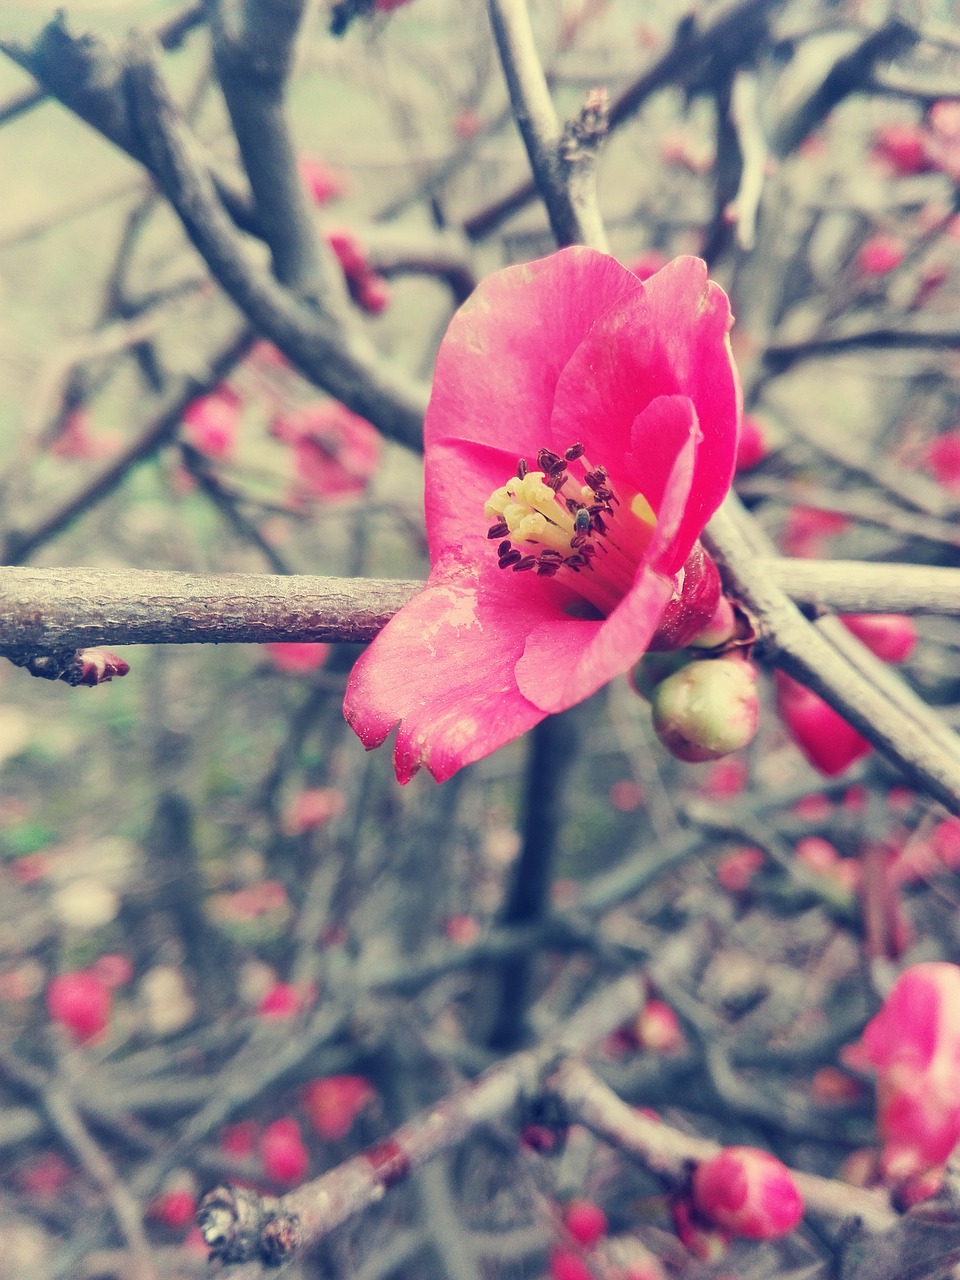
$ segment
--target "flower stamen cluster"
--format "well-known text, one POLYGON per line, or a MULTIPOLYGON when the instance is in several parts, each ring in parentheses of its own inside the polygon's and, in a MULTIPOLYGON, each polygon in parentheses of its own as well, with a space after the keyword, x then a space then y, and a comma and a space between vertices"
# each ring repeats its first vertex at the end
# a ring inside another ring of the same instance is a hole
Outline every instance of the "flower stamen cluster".
POLYGON ((567 448, 562 456, 544 447, 537 452, 538 470, 530 470, 525 458, 518 459, 516 475, 491 494, 484 506, 485 517, 496 521, 487 531, 487 539, 498 540, 498 568, 519 572, 535 570, 539 577, 553 577, 564 568, 577 575, 588 569, 588 576, 575 586, 578 594, 594 605, 602 616, 607 616, 628 591, 656 526, 656 517, 643 494, 637 493, 624 505, 609 482, 605 466, 591 466, 584 456, 584 446, 579 441, 567 448), (579 478, 570 473, 571 465, 584 473, 579 478))

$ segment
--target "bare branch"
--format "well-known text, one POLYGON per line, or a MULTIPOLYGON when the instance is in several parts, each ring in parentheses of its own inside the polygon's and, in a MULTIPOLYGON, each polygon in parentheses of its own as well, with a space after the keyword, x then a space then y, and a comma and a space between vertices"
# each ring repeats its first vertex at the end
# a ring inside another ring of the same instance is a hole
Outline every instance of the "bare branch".
POLYGON ((600 219, 588 201, 585 218, 583 203, 571 199, 568 164, 560 150, 565 139, 550 93, 536 47, 526 0, 489 0, 488 6, 491 25, 497 44, 517 124, 522 136, 539 191, 543 199, 557 246, 586 243, 607 252, 608 246, 600 219))
POLYGON ((85 569, 37 569, 30 567, 1 567, 0 572, 0 634, 4 651, 51 651, 89 646, 109 638, 109 644, 184 643, 259 643, 284 640, 365 642, 371 639, 422 584, 402 581, 246 574, 198 575, 168 572, 85 569))
POLYGON ((200 1225, 214 1256, 229 1262, 244 1262, 256 1258, 278 1262, 315 1243, 345 1221, 380 1201, 387 1190, 402 1182, 425 1163, 459 1143, 478 1127, 507 1115, 525 1097, 533 1097, 540 1089, 541 1076, 563 1054, 587 1049, 642 1008, 646 996, 642 979, 631 975, 606 988, 578 1011, 562 1030, 535 1049, 512 1055, 488 1070, 469 1086, 452 1094, 395 1131, 391 1137, 276 1201, 223 1186, 210 1193, 200 1207, 200 1225))

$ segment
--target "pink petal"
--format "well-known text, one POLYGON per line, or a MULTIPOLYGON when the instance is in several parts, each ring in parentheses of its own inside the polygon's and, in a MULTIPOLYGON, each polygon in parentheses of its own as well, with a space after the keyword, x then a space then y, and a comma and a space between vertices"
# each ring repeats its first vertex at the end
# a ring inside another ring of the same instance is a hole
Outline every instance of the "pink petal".
POLYGON ((704 437, 698 456, 693 499, 688 507, 679 541, 691 546, 711 515, 716 511, 729 489, 733 477, 742 405, 741 389, 726 335, 732 323, 729 301, 721 288, 707 279, 707 267, 699 258, 678 258, 644 283, 653 327, 658 336, 661 357, 676 379, 676 390, 692 398, 704 437))
POLYGON ((522 656, 516 665, 516 678, 519 689, 530 701, 545 712, 559 712, 585 699, 615 676, 628 670, 644 652, 674 589, 672 580, 644 567, 630 592, 608 618, 596 622, 579 619, 551 620, 540 623, 531 631, 522 656))
POLYGON ((485 279, 452 320, 438 354, 433 389, 425 423, 426 456, 441 440, 458 439, 511 449, 515 456, 532 455, 549 442, 549 424, 559 375, 598 318, 613 305, 637 303, 644 287, 629 271, 611 257, 577 245, 544 259, 502 270, 485 279))
POLYGON ((368 750, 381 744, 396 722, 401 722, 394 757, 398 780, 405 783, 425 764, 438 782, 520 735, 544 718, 545 712, 533 705, 520 693, 513 673, 531 623, 558 613, 534 580, 529 582, 532 598, 525 610, 518 607, 511 591, 518 576, 495 570, 488 583, 480 580, 474 566, 450 555, 432 571, 425 589, 396 615, 354 666, 348 684, 344 705, 345 716, 368 750))

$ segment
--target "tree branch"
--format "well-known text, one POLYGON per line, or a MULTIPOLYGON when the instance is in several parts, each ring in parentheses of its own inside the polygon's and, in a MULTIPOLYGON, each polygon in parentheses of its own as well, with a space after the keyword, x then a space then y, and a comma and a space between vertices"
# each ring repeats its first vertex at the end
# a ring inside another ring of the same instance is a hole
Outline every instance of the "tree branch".
POLYGON ((30 567, 1 567, 0 572, 0 635, 4 651, 82 648, 101 642, 113 645, 165 643, 259 643, 282 640, 365 642, 371 639, 422 584, 402 581, 246 574, 202 575, 169 572, 80 569, 37 569, 30 567))
POLYGON ((755 548, 749 544, 737 526, 737 499, 731 496, 709 523, 703 540, 724 572, 727 587, 755 617, 764 649, 774 662, 825 699, 878 750, 902 769, 912 781, 942 802, 952 813, 960 815, 960 760, 955 752, 948 752, 926 728, 887 697, 806 620, 785 594, 770 581, 758 562, 755 548))
MULTIPOLYGON (((589 244, 608 253, 609 247, 595 203, 582 188, 577 202, 570 196, 570 162, 561 152, 561 143, 567 150, 574 137, 562 131, 537 51, 526 0, 488 0, 488 10, 516 121, 524 142, 537 187, 544 202, 557 247, 575 244, 589 244)), ((594 133, 588 150, 593 153, 606 130, 604 112, 604 128, 594 133)))

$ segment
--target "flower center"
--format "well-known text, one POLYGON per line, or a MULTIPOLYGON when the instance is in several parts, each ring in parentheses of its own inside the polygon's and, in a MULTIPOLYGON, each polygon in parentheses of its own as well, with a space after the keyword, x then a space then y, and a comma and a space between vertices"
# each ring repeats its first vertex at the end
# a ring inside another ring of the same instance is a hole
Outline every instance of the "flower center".
POLYGON ((584 446, 577 442, 560 455, 544 447, 537 452, 537 470, 530 470, 525 458, 518 459, 516 475, 491 494, 484 507, 485 518, 495 520, 486 537, 498 541, 498 567, 516 572, 535 571, 540 576, 572 575, 569 586, 607 616, 629 590, 653 535, 657 517, 642 492, 617 494, 603 466, 592 467, 584 456, 584 446))

